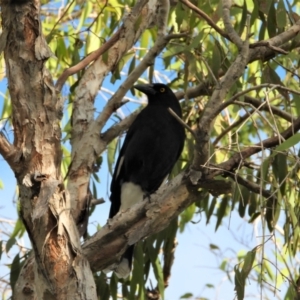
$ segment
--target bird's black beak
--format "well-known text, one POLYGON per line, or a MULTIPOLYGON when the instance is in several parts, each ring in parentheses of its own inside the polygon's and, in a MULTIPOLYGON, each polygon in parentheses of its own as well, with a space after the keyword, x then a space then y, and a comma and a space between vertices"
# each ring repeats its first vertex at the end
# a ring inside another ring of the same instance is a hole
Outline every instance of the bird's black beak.
POLYGON ((155 89, 154 89, 152 84, 137 84, 139 85, 135 85, 132 87, 138 90, 147 95, 152 95, 156 94, 156 93, 155 89))

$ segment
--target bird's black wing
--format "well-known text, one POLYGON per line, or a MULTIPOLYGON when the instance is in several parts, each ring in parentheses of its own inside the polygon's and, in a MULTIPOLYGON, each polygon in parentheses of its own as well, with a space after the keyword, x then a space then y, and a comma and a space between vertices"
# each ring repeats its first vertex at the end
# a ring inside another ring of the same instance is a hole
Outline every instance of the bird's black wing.
POLYGON ((125 139, 118 158, 111 185, 111 195, 110 199, 112 203, 110 213, 110 218, 114 216, 119 210, 121 202, 121 185, 125 182, 131 182, 140 186, 145 193, 150 194, 157 190, 171 170, 178 158, 182 150, 184 141, 184 130, 175 118, 168 112, 167 108, 159 106, 147 106, 139 115, 130 128, 125 139))

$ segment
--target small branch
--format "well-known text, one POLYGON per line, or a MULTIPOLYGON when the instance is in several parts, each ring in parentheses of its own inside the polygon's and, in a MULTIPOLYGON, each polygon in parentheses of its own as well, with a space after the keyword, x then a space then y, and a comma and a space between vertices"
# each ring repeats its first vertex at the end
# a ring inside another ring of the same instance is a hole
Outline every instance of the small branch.
POLYGON ((283 49, 282 48, 271 45, 270 42, 266 41, 260 41, 249 45, 250 48, 254 48, 264 46, 274 51, 275 52, 285 55, 286 55, 290 52, 288 52, 283 49))
POLYGON ((249 96, 246 96, 244 102, 247 103, 251 104, 255 107, 258 108, 259 106, 261 110, 269 111, 271 108, 272 113, 284 119, 289 122, 293 122, 296 121, 296 118, 290 114, 274 106, 271 106, 271 105, 268 107, 264 105, 262 107, 262 102, 257 99, 254 98, 249 96))
POLYGON ((93 206, 105 203, 105 200, 102 198, 98 199, 92 199, 90 203, 90 206, 93 206))
POLYGON ((288 139, 297 132, 300 128, 300 118, 297 118, 288 129, 287 129, 280 134, 280 137, 276 136, 266 139, 237 153, 233 155, 230 159, 218 165, 218 168, 212 169, 207 177, 210 179, 222 174, 227 171, 231 171, 238 167, 242 161, 254 154, 259 152, 266 148, 271 148, 279 145, 281 138, 288 139))
POLYGON ((212 93, 212 84, 208 81, 206 81, 201 83, 196 86, 188 88, 186 91, 177 91, 175 94, 178 100, 180 100, 186 98, 190 99, 195 97, 211 95, 212 93))
POLYGON ((197 16, 202 18, 213 28, 221 35, 225 38, 231 41, 231 39, 229 35, 214 23, 212 19, 204 12, 188 0, 180 0, 180 2, 184 4, 188 7, 193 11, 195 12, 197 16))
POLYGON ((273 49, 271 49, 270 44, 273 48, 275 47, 279 47, 283 49, 284 50, 290 51, 291 49, 295 49, 295 48, 300 46, 296 44, 288 46, 284 44, 290 41, 297 36, 300 31, 300 21, 299 19, 296 23, 287 30, 265 41, 264 42, 269 46, 260 46, 253 48, 250 49, 249 61, 247 62, 249 63, 253 62, 253 61, 261 59, 263 61, 269 60, 271 58, 278 52, 273 49))
POLYGON ((78 72, 86 67, 93 61, 100 57, 102 55, 115 44, 118 40, 122 31, 122 27, 121 27, 114 33, 112 37, 97 50, 91 53, 83 59, 77 64, 65 70, 62 74, 58 79, 55 85, 55 87, 57 91, 61 91, 63 85, 69 76, 70 76, 78 72))
POLYGON ((61 23, 61 21, 67 13, 68 11, 75 1, 76 0, 72 0, 68 5, 68 6, 60 16, 52 28, 49 34, 47 35, 50 36, 51 36, 53 31, 54 31, 57 25, 61 23))
MULTIPOLYGON (((238 98, 254 90, 258 90, 264 88, 280 89, 288 92, 300 95, 300 92, 285 87, 279 84, 264 83, 256 86, 251 87, 236 94, 232 97, 226 101, 224 102, 219 106, 215 108, 212 112, 212 116, 215 117, 224 109, 235 102, 238 98)), ((289 120, 287 121, 291 121, 296 119, 287 113, 285 112, 284 112, 279 109, 275 107, 273 112, 276 114, 275 111, 283 118, 289 120)), ((249 103, 252 104, 252 100, 250 99, 256 99, 251 97, 247 96, 245 98, 245 103, 249 103)), ((255 103, 257 104, 259 101, 260 105, 264 104, 260 102, 261 101, 256 100, 255 103)), ((255 106, 256 107, 257 106, 253 104, 253 106, 255 106)))
POLYGON ((84 31, 90 31, 93 26, 103 12, 105 8, 106 8, 108 4, 108 0, 105 0, 105 2, 103 6, 100 11, 99 11, 97 15, 94 19, 90 24, 84 31))
POLYGON ((214 80, 216 87, 217 88, 221 88, 220 85, 220 84, 218 80, 212 70, 207 62, 204 58, 205 57, 200 57, 201 61, 202 60, 206 67, 210 75, 211 75, 213 80, 214 80))
POLYGON ((229 0, 223 0, 222 2, 223 6, 222 10, 223 14, 223 20, 226 31, 227 32, 230 39, 238 48, 240 50, 242 49, 243 45, 244 42, 242 40, 236 32, 233 27, 231 23, 230 11, 231 5, 231 1, 229 0))
POLYGON ((140 112, 140 110, 139 109, 134 112, 118 123, 109 128, 109 129, 102 134, 101 135, 101 139, 108 144, 109 143, 115 138, 119 136, 121 133, 126 131, 131 125, 137 116, 140 112))
POLYGON ((230 131, 234 128, 240 125, 250 117, 254 112, 254 110, 248 112, 243 116, 239 118, 240 119, 233 123, 229 126, 222 132, 220 134, 215 140, 213 143, 214 146, 216 146, 219 141, 230 131))
POLYGON ((254 183, 244 179, 244 178, 237 174, 230 172, 226 172, 225 175, 233 179, 238 183, 245 187, 251 191, 264 197, 268 200, 269 199, 273 201, 277 201, 277 198, 273 195, 275 194, 270 192, 270 191, 262 189, 260 185, 254 183))
POLYGON ((196 139, 196 137, 195 133, 181 118, 170 108, 168 108, 168 110, 173 117, 185 128, 192 134, 195 139, 196 139))

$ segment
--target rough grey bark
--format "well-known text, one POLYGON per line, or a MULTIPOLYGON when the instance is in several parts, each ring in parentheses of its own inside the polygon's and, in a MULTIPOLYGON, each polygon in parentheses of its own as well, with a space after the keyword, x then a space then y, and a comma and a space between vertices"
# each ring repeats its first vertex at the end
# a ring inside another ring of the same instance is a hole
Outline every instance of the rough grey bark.
POLYGON ((11 146, 2 135, 2 140, 6 147, 9 146, 12 151, 6 155, 8 161, 16 177, 19 191, 20 209, 20 214, 32 243, 35 259, 28 260, 27 264, 34 266, 26 276, 34 277, 32 284, 23 285, 19 282, 15 290, 14 299, 20 299, 34 295, 35 299, 96 299, 96 291, 92 273, 88 262, 82 254, 79 236, 70 211, 71 204, 68 194, 64 189, 63 183, 60 172, 61 159, 60 130, 59 124, 62 113, 62 109, 54 88, 51 76, 45 67, 45 62, 51 54, 42 34, 39 19, 40 1, 29 1, 23 4, 12 5, 7 1, 2 1, 2 25, 5 38, 3 47, 12 106, 12 120, 14 131, 14 142, 11 146))

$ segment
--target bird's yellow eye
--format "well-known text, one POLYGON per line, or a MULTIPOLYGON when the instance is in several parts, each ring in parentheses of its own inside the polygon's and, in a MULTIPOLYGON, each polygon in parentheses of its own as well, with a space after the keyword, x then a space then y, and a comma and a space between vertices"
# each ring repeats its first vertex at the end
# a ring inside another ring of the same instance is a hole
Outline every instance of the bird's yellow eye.
POLYGON ((161 93, 165 92, 165 88, 160 88, 160 92, 163 92, 161 93))

